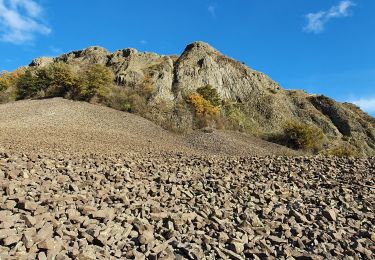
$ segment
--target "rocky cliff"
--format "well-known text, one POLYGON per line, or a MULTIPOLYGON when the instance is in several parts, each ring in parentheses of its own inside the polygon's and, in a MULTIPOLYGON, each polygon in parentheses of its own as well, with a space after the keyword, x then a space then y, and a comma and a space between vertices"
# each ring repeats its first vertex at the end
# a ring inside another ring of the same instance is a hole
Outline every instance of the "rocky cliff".
POLYGON ((79 67, 97 63, 107 66, 114 72, 117 85, 123 88, 135 88, 146 83, 152 85, 153 91, 151 97, 147 99, 150 113, 160 115, 149 117, 162 124, 166 122, 176 121, 179 127, 192 128, 192 116, 184 115, 182 119, 177 109, 181 106, 181 101, 186 94, 206 85, 210 85, 215 88, 225 104, 229 104, 236 109, 241 116, 240 124, 246 125, 246 131, 259 135, 265 136, 282 131, 283 124, 290 120, 302 122, 316 126, 323 130, 325 137, 330 145, 349 143, 355 147, 362 155, 375 155, 375 119, 371 117, 352 104, 339 103, 327 97, 308 94, 302 91, 293 91, 285 90, 281 86, 264 74, 251 69, 244 65, 224 55, 206 43, 196 42, 188 45, 180 56, 171 56, 142 52, 130 48, 116 51, 112 53, 101 47, 91 47, 80 51, 76 51, 54 58, 38 58, 31 63, 29 67, 40 67, 53 62, 64 62, 79 67), (163 111, 154 104, 164 103, 163 111), (162 113, 168 116, 160 116, 162 113))

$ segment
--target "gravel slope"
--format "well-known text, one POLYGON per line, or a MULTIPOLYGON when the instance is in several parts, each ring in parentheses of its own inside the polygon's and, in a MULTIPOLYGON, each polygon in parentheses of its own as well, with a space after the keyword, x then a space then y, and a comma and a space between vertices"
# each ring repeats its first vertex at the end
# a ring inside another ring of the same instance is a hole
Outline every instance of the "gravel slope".
POLYGON ((282 154, 291 154, 294 152, 281 146, 266 142, 257 138, 239 133, 226 131, 217 131, 210 133, 196 132, 187 136, 176 135, 164 130, 150 121, 135 115, 115 110, 102 106, 89 104, 84 102, 76 102, 59 98, 53 99, 22 101, 0 105, 0 148, 8 150, 37 152, 38 153, 63 152, 70 153, 74 152, 83 153, 101 153, 151 152, 156 153, 168 151, 191 153, 238 155, 259 155, 282 154))
POLYGON ((199 132, 184 136, 174 135, 140 117, 99 106, 59 99, 24 101, 0 106, 0 259, 221 259, 375 259, 375 158, 359 159, 345 159, 314 157, 282 157, 274 154, 291 153, 287 149, 243 134, 221 131, 210 134, 199 132))

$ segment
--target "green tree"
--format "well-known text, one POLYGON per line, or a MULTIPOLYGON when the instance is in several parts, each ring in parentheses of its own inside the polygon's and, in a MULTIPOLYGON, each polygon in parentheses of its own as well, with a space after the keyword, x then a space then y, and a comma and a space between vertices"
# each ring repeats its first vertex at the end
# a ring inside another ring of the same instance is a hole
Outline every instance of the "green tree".
POLYGON ((210 85, 206 85, 205 87, 198 88, 196 92, 202 96, 205 99, 209 101, 210 101, 213 106, 220 106, 221 104, 221 100, 217 90, 210 85))
POLYGON ((35 74, 33 70, 31 69, 27 69, 24 74, 19 77, 16 84, 17 88, 17 99, 21 99, 35 97, 43 88, 43 84, 35 74))

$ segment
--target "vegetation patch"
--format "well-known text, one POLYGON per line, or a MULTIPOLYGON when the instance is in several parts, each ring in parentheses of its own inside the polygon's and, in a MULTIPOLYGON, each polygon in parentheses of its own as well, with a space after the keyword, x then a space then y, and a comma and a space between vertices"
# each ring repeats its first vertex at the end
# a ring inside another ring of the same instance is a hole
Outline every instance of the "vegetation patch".
POLYGON ((193 92, 189 97, 189 103, 192 104, 194 108, 197 115, 206 117, 210 117, 218 115, 220 113, 220 109, 216 106, 215 106, 208 100, 198 93, 193 92))
POLYGON ((270 141, 272 141, 289 147, 293 149, 297 149, 302 150, 315 152, 315 153, 321 150, 323 146, 324 141, 324 137, 323 131, 319 128, 311 125, 296 121, 289 121, 285 123, 283 128, 283 132, 274 136, 270 137, 270 141))
POLYGON ((359 155, 359 154, 353 146, 347 143, 346 143, 334 147, 330 149, 325 153, 330 156, 341 157, 358 157, 359 155))
POLYGON ((195 117, 195 127, 202 128, 211 126, 214 124, 221 125, 221 110, 219 106, 221 103, 221 101, 216 90, 208 85, 206 87, 200 88, 195 92, 188 95, 186 99, 187 103, 191 105, 194 111, 195 117), (199 90, 202 94, 198 93, 199 90))
POLYGON ((65 97, 73 99, 89 101, 95 96, 102 97, 106 95, 113 86, 114 76, 112 71, 104 66, 97 64, 91 65, 78 72, 72 66, 62 62, 55 63, 52 63, 44 67, 36 68, 29 68, 18 78, 16 83, 17 89, 17 99, 48 97, 65 97))
POLYGON ((221 99, 216 89, 214 88, 210 85, 206 85, 205 87, 198 88, 196 92, 202 96, 205 99, 210 102, 213 106, 217 107, 221 105, 221 99))
POLYGON ((259 134, 259 128, 255 122, 244 112, 244 109, 239 106, 233 105, 229 105, 225 107, 225 113, 229 123, 231 129, 243 132, 252 134, 257 135, 259 134))
POLYGON ((23 70, 20 69, 13 72, 4 72, 0 73, 0 103, 4 103, 8 102, 13 101, 16 99, 16 85, 18 80, 20 76, 24 73, 23 70))
POLYGON ((102 98, 108 95, 110 89, 113 87, 114 77, 113 71, 103 65, 95 64, 88 67, 82 74, 81 78, 78 85, 77 84, 79 95, 81 99, 88 100, 92 99, 95 96, 102 98))

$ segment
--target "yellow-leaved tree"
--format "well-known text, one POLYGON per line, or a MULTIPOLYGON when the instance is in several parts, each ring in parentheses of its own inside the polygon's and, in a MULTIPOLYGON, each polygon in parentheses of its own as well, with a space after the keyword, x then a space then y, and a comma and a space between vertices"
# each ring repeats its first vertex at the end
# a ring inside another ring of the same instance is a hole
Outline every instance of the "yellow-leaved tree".
POLYGON ((109 91, 113 86, 114 82, 114 74, 112 70, 103 65, 99 64, 95 64, 87 67, 81 75, 80 81, 78 87, 78 92, 80 99, 89 100, 96 96, 101 98, 107 95, 109 91))

